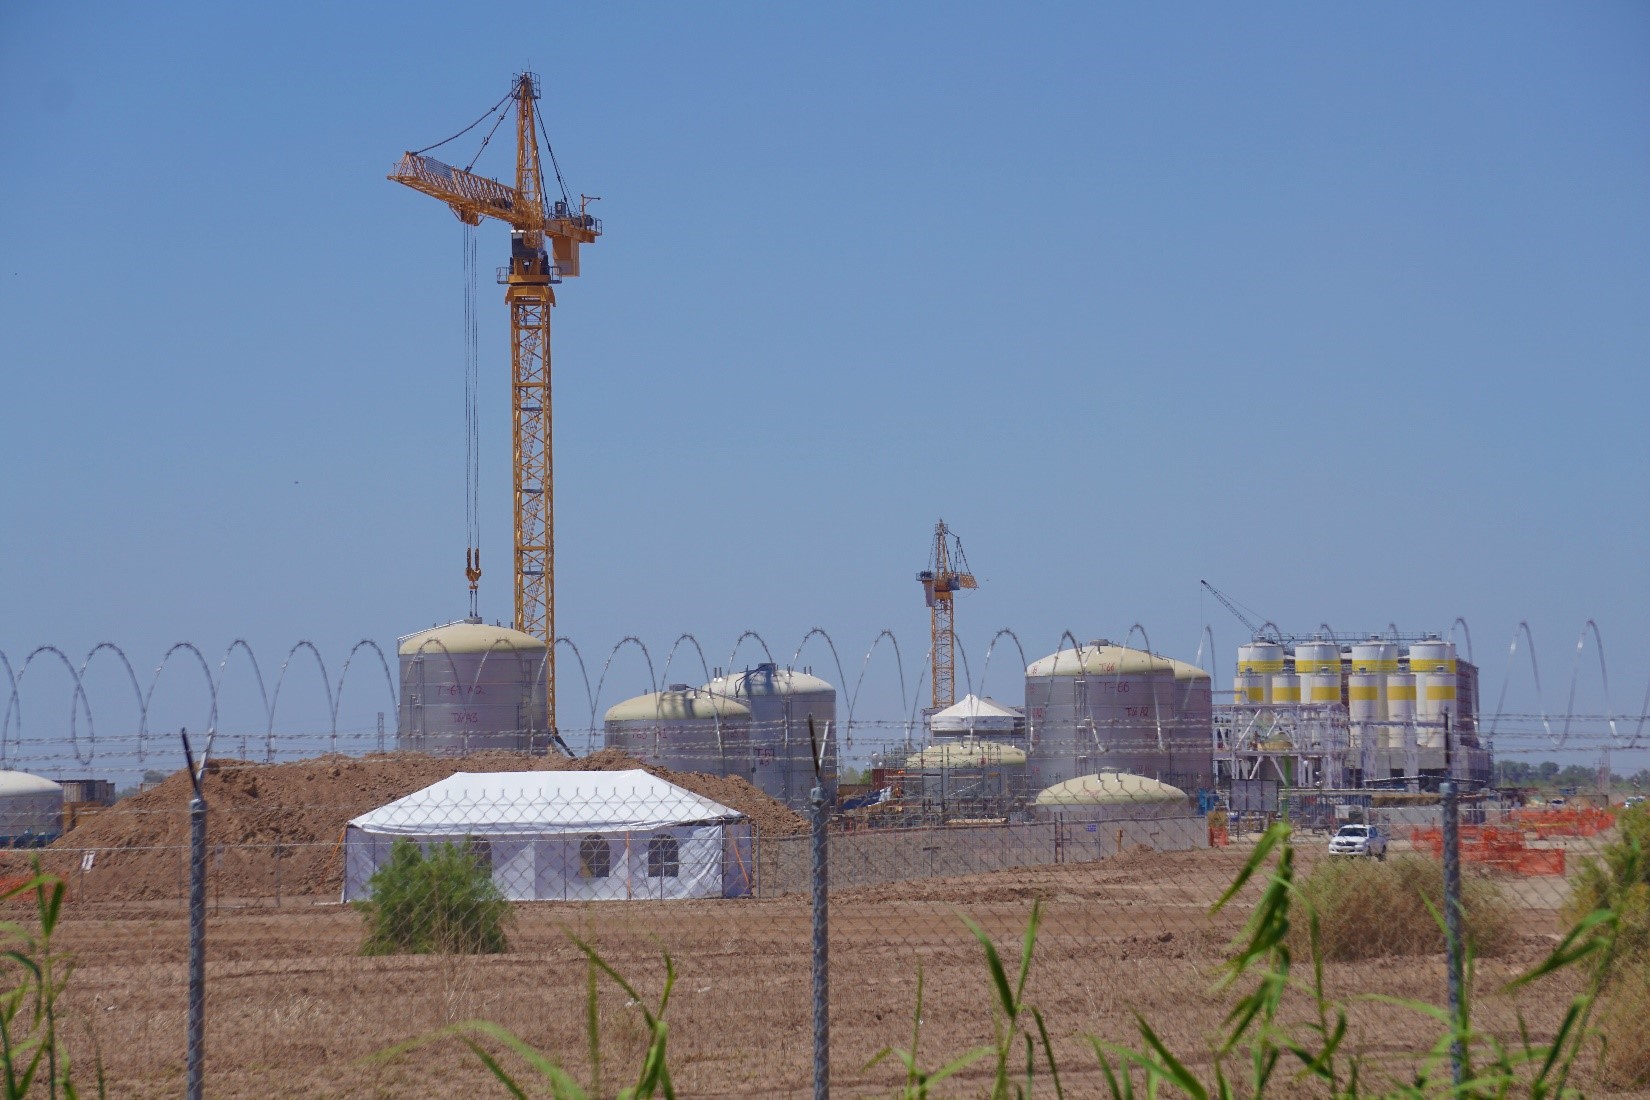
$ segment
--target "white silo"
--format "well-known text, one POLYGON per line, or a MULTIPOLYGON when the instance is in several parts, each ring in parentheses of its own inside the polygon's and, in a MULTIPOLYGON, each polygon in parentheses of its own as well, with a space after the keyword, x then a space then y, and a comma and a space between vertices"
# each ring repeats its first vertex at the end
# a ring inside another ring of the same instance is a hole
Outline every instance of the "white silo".
POLYGON ((1238 647, 1237 658, 1237 678, 1234 685, 1238 693, 1238 703, 1268 703, 1272 701, 1270 693, 1271 676, 1285 671, 1285 652, 1283 647, 1276 643, 1256 640, 1238 647))
POLYGON ((1365 642, 1355 644, 1350 647, 1350 672, 1384 675, 1397 672, 1399 668, 1400 647, 1395 643, 1384 641, 1377 636, 1365 642))
POLYGON ((1415 676, 1418 744, 1421 749, 1438 751, 1446 748, 1445 722, 1454 723, 1458 713, 1456 652, 1453 643, 1437 639, 1429 639, 1411 645, 1409 655, 1410 670, 1415 676))
POLYGON ((1340 648, 1338 644, 1321 640, 1296 644, 1294 651, 1294 670, 1299 674, 1305 675, 1311 673, 1332 673, 1339 677, 1342 665, 1340 648))
POLYGON ((626 752, 646 763, 671 770, 726 775, 749 776, 750 709, 734 699, 676 684, 664 691, 645 694, 614 705, 604 715, 604 747, 626 752))
POLYGON ((1241 705, 1261 705, 1271 702, 1271 677, 1264 673, 1252 672, 1238 672, 1234 679, 1235 702, 1241 705))
POLYGON ((1397 752, 1405 750, 1412 731, 1416 713, 1417 691, 1415 674, 1408 672, 1390 674, 1387 679, 1388 733, 1384 747, 1389 750, 1397 752))
POLYGON ((1386 716, 1385 676, 1379 673, 1354 671, 1348 675, 1347 694, 1351 742, 1353 748, 1377 744, 1381 739, 1380 732, 1386 716))
POLYGON ((1271 677, 1271 701, 1276 705, 1291 706, 1300 704, 1302 700, 1301 676, 1295 673, 1278 673, 1271 677))
POLYGON ((442 754, 459 754, 486 749, 542 751, 548 742, 545 681, 546 647, 543 641, 523 632, 469 618, 402 637, 398 645, 400 684, 397 742, 401 749, 442 754))
POLYGON ((1341 686, 1342 682, 1339 671, 1332 672, 1311 672, 1300 675, 1301 699, 1302 704, 1321 704, 1342 702, 1341 686))
POLYGON ((774 663, 762 663, 751 669, 715 677, 701 689, 711 694, 731 698, 748 707, 751 715, 749 745, 751 760, 745 772, 753 784, 795 809, 808 810, 815 780, 808 718, 814 719, 814 735, 822 744, 822 770, 828 791, 834 789, 837 768, 836 690, 832 684, 807 672, 780 668, 774 663))
POLYGON ((0 847, 39 847, 50 843, 62 833, 63 787, 56 782, 25 772, 0 770, 0 847))

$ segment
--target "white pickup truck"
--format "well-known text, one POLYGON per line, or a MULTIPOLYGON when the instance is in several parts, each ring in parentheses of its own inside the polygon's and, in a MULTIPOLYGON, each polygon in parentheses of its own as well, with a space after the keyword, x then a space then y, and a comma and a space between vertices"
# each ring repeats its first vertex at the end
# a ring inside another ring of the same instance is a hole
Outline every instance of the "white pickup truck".
POLYGON ((1372 856, 1384 862, 1387 852, 1387 839, 1377 826, 1362 824, 1348 824, 1342 826, 1329 840, 1329 851, 1331 855, 1372 856))

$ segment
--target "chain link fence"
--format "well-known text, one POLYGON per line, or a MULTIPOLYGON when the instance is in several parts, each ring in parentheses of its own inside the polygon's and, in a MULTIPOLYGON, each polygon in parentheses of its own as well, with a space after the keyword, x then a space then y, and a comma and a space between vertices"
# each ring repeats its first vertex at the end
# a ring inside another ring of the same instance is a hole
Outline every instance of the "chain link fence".
MULTIPOLYGON (((1317 905, 1327 987, 1349 1007, 1349 1041, 1382 1081, 1408 1080, 1443 1034, 1437 1020, 1376 998, 1448 1004, 1450 968, 1443 928, 1447 817, 1439 791, 1277 791, 1166 798, 1158 785, 1119 785, 1061 806, 1024 802, 991 818, 967 798, 947 805, 871 783, 834 788, 825 808, 829 938, 815 945, 815 849, 809 813, 769 797, 741 778, 630 767, 613 755, 573 762, 495 752, 458 760, 393 753, 270 764, 213 762, 203 778, 204 1092, 211 1096, 447 1094, 498 1086, 479 1059, 450 1038, 379 1057, 407 1041, 472 1018, 490 1020, 550 1055, 603 1096, 629 1082, 652 1037, 644 1016, 674 970, 667 1063, 679 1095, 800 1095, 815 1081, 816 1006, 827 1009, 829 1086, 839 1095, 889 1095, 906 1079, 904 1066, 878 1052, 918 1041, 917 1062, 933 1067, 993 1039, 995 992, 970 920, 1014 963, 1035 906, 1041 919, 1024 999, 1042 1012, 1067 1096, 1106 1090, 1090 1039, 1137 1044, 1137 1012, 1170 1049, 1201 1065, 1241 990, 1218 985, 1263 882, 1213 912, 1272 823, 1291 821, 1298 895, 1317 905), (629 992, 589 970, 583 942, 632 984, 629 992), (815 946, 828 947, 829 1000, 815 1004, 815 946)), ((0 852, 0 874, 16 884, 36 858, 69 886, 57 943, 76 963, 60 1006, 77 1063, 100 1059, 118 1095, 176 1095, 188 1086, 192 786, 181 771, 151 791, 75 815, 74 826, 46 848, 0 852)), ((1506 1042, 1551 1036, 1584 983, 1579 970, 1509 992, 1506 981, 1544 958, 1577 915, 1602 854, 1620 841, 1629 777, 1650 768, 1650 751, 1617 750, 1614 770, 1586 789, 1515 785, 1457 789, 1462 940, 1473 950, 1473 1022, 1506 1042)), ((1592 1046, 1577 1072, 1589 1094, 1627 1088, 1631 1066, 1601 1063, 1592 1046)), ((1624 1055, 1642 1017, 1602 1003, 1597 1019, 1624 1055)), ((950 1077, 944 1092, 979 1096, 991 1091, 990 1058, 950 1077)), ((1501 744, 1499 758, 1541 764, 1541 744, 1501 744)), ((1308 1020, 1311 999, 1291 993, 1284 1012, 1308 1020)))

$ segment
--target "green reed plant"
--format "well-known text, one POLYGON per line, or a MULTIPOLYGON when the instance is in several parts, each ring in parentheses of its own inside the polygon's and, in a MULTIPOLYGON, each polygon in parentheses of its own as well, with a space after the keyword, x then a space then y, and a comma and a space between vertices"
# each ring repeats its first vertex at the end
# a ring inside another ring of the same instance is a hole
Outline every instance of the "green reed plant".
MULTIPOLYGON (((0 893, 0 903, 27 896, 34 902, 35 918, 32 926, 13 920, 0 921, 0 939, 6 942, 0 960, 6 976, 0 982, 0 1100, 19 1100, 30 1095, 76 1100, 82 1094, 73 1079, 71 1061, 61 1037, 58 1001, 73 972, 73 961, 53 947, 67 889, 63 879, 43 872, 37 859, 33 860, 31 876, 0 893)), ((94 1089, 97 1097, 106 1096, 107 1083, 94 1038, 94 1089)))

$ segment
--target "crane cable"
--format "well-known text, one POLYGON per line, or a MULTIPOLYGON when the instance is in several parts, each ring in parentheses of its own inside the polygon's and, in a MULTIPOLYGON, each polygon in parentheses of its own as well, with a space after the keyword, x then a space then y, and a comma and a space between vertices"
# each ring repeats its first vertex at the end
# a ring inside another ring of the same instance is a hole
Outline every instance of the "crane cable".
POLYGON ((478 584, 482 572, 480 562, 479 479, 479 422, 478 407, 479 385, 479 328, 477 307, 478 266, 475 226, 463 224, 464 363, 463 372, 465 436, 466 577, 469 583, 470 618, 478 617, 478 584))
POLYGON ((533 108, 540 132, 543 136, 546 151, 552 166, 554 174, 559 186, 564 204, 571 208, 571 199, 549 139, 549 133, 536 102, 533 108))
POLYGON ((413 155, 420 155, 457 139, 476 127, 503 104, 509 100, 515 91, 512 87, 512 91, 508 93, 473 122, 450 137, 419 150, 411 151, 413 155))

